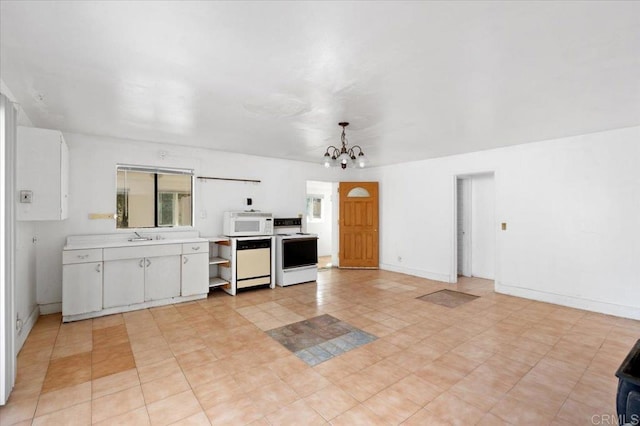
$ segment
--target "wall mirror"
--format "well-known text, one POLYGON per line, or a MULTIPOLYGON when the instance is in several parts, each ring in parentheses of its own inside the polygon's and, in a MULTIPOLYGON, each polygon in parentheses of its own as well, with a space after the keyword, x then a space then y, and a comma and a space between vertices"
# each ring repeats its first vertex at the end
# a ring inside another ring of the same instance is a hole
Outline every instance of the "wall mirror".
POLYGON ((193 226, 193 185, 194 177, 193 170, 145 167, 141 166, 117 165, 117 179, 116 208, 117 218, 116 225, 117 229, 130 228, 146 228, 188 226, 193 226))

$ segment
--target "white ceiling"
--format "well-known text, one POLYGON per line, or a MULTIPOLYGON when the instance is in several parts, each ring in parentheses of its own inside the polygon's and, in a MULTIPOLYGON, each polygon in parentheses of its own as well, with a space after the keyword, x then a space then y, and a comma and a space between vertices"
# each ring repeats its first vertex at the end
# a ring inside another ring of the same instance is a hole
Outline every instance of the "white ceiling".
POLYGON ((66 131, 179 144, 305 161, 319 161, 327 145, 339 143, 339 121, 351 121, 347 134, 350 144, 361 144, 374 166, 486 149, 640 124, 640 2, 380 2, 188 2, 4 1, 0 3, 1 30, 0 75, 35 126, 66 131))

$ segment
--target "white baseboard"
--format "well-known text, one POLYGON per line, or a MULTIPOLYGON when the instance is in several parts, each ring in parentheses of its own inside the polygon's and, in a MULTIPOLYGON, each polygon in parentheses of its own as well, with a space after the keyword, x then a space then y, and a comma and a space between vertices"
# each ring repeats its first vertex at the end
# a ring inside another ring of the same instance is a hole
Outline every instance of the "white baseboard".
MULTIPOLYGON (((155 307, 198 300, 207 298, 208 293, 204 293, 188 296, 178 296, 165 299, 155 300, 130 305, 107 308, 98 311, 80 314, 62 316, 63 322, 76 321, 120 313, 155 307)), ((276 287, 274 283, 271 287, 272 288, 276 287)))
POLYGON ((20 351, 26 340, 30 332, 37 321, 40 314, 40 310, 38 305, 36 305, 26 320, 23 321, 22 329, 16 334, 15 349, 16 354, 20 351))
POLYGON ((515 285, 502 283, 495 280, 495 291, 499 293, 565 306, 610 315, 637 320, 640 320, 640 308, 636 307, 614 304, 571 296, 557 294, 519 287, 515 285))
POLYGON ((55 313, 61 313, 62 311, 62 305, 61 301, 56 303, 41 304, 39 305, 40 309, 40 313, 41 315, 45 315, 55 313))
POLYGON ((380 264, 379 267, 381 269, 415 276, 428 279, 442 282, 451 283, 449 275, 445 274, 436 273, 424 270, 404 267, 400 267, 396 265, 384 264, 380 264))

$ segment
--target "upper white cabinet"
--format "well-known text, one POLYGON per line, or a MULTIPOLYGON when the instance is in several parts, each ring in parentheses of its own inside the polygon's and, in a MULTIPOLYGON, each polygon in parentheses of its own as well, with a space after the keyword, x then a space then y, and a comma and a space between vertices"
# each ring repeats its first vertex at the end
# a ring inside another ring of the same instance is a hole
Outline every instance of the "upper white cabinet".
POLYGON ((17 187, 18 191, 17 220, 62 220, 68 218, 68 195, 69 179, 68 148, 60 131, 19 126, 17 134, 17 187))

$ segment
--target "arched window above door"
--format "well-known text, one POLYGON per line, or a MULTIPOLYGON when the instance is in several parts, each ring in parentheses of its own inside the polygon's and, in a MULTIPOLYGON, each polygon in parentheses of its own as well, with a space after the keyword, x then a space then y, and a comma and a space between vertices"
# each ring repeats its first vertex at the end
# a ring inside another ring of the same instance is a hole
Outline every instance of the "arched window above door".
POLYGON ((360 187, 356 187, 354 188, 353 188, 348 192, 347 197, 352 198, 361 198, 370 197, 370 195, 369 191, 364 188, 360 187))

